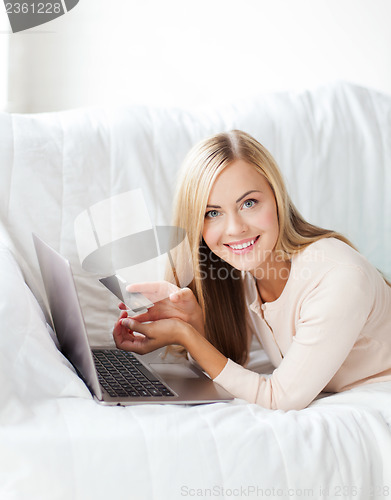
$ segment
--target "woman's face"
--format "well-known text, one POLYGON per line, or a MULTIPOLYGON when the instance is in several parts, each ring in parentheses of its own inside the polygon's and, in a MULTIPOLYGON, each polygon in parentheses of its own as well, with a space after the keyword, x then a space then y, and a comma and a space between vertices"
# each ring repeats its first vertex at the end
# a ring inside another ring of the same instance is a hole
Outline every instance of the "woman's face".
POLYGON ((209 197, 204 220, 203 237, 211 251, 238 270, 254 272, 270 259, 278 237, 279 229, 276 202, 272 189, 264 176, 256 171, 252 165, 243 160, 236 160, 225 168, 217 178, 213 186, 209 197))

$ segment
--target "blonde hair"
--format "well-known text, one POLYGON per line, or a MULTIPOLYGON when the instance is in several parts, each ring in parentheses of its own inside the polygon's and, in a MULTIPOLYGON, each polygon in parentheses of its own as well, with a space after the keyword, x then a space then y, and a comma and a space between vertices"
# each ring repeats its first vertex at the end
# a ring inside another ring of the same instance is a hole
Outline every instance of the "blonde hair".
POLYGON ((220 173, 235 160, 243 160, 252 165, 256 171, 263 175, 268 182, 275 196, 279 226, 279 232, 275 248, 283 256, 283 260, 289 260, 292 255, 301 251, 313 242, 326 237, 336 238, 355 248, 350 241, 337 232, 318 227, 307 222, 300 214, 290 199, 280 171, 272 155, 257 141, 244 131, 234 130, 230 132, 217 134, 195 145, 187 155, 179 174, 174 205, 173 225, 182 228, 186 231, 191 251, 191 263, 185 261, 180 255, 176 255, 175 264, 179 273, 183 272, 181 266, 193 266, 194 278, 189 285, 201 306, 204 316, 206 338, 226 356, 243 365, 248 356, 248 344, 246 324, 247 316, 244 295, 242 273, 237 270, 211 252, 203 240, 202 235, 206 206, 213 185, 220 173), (225 270, 223 279, 213 279, 205 269, 211 269, 210 265, 214 267, 217 275, 219 270, 225 270))

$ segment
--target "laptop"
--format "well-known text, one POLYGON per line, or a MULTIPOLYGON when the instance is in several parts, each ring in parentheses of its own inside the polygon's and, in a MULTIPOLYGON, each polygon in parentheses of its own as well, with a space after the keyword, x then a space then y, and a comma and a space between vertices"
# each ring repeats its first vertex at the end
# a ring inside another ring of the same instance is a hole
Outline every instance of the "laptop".
POLYGON ((231 401, 233 396, 215 383, 197 367, 185 359, 179 360, 170 355, 164 357, 165 347, 148 354, 139 355, 114 348, 102 347, 90 347, 83 316, 78 297, 70 264, 67 260, 33 233, 33 239, 48 300, 54 328, 58 339, 61 351, 74 367, 79 376, 85 383, 96 401, 104 405, 167 404, 198 404, 231 401))

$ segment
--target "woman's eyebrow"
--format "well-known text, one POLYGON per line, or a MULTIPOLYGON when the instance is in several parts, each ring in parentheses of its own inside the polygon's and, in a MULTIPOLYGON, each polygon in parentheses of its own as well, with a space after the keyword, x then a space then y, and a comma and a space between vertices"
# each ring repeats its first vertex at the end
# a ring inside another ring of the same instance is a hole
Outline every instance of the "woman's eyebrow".
MULTIPOLYGON (((237 203, 243 199, 245 197, 250 194, 255 192, 262 193, 262 191, 256 190, 252 190, 248 191, 238 198, 235 203, 237 203)), ((215 205, 207 205, 207 208, 221 208, 221 206, 215 205)))
POLYGON ((243 199, 245 197, 251 193, 256 192, 262 193, 260 192, 262 191, 256 190, 251 190, 245 193, 239 198, 236 200, 236 204, 237 203, 243 199))

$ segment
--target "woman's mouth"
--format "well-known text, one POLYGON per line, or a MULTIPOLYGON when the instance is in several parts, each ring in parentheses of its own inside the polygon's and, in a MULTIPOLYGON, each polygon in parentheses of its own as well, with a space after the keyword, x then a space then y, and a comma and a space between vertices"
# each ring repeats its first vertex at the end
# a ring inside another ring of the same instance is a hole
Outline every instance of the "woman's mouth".
POLYGON ((225 244, 223 245, 230 249, 233 253, 238 254, 244 254, 250 252, 253 248, 257 242, 260 237, 260 235, 259 235, 254 238, 245 240, 241 240, 240 242, 231 243, 229 244, 225 244))

